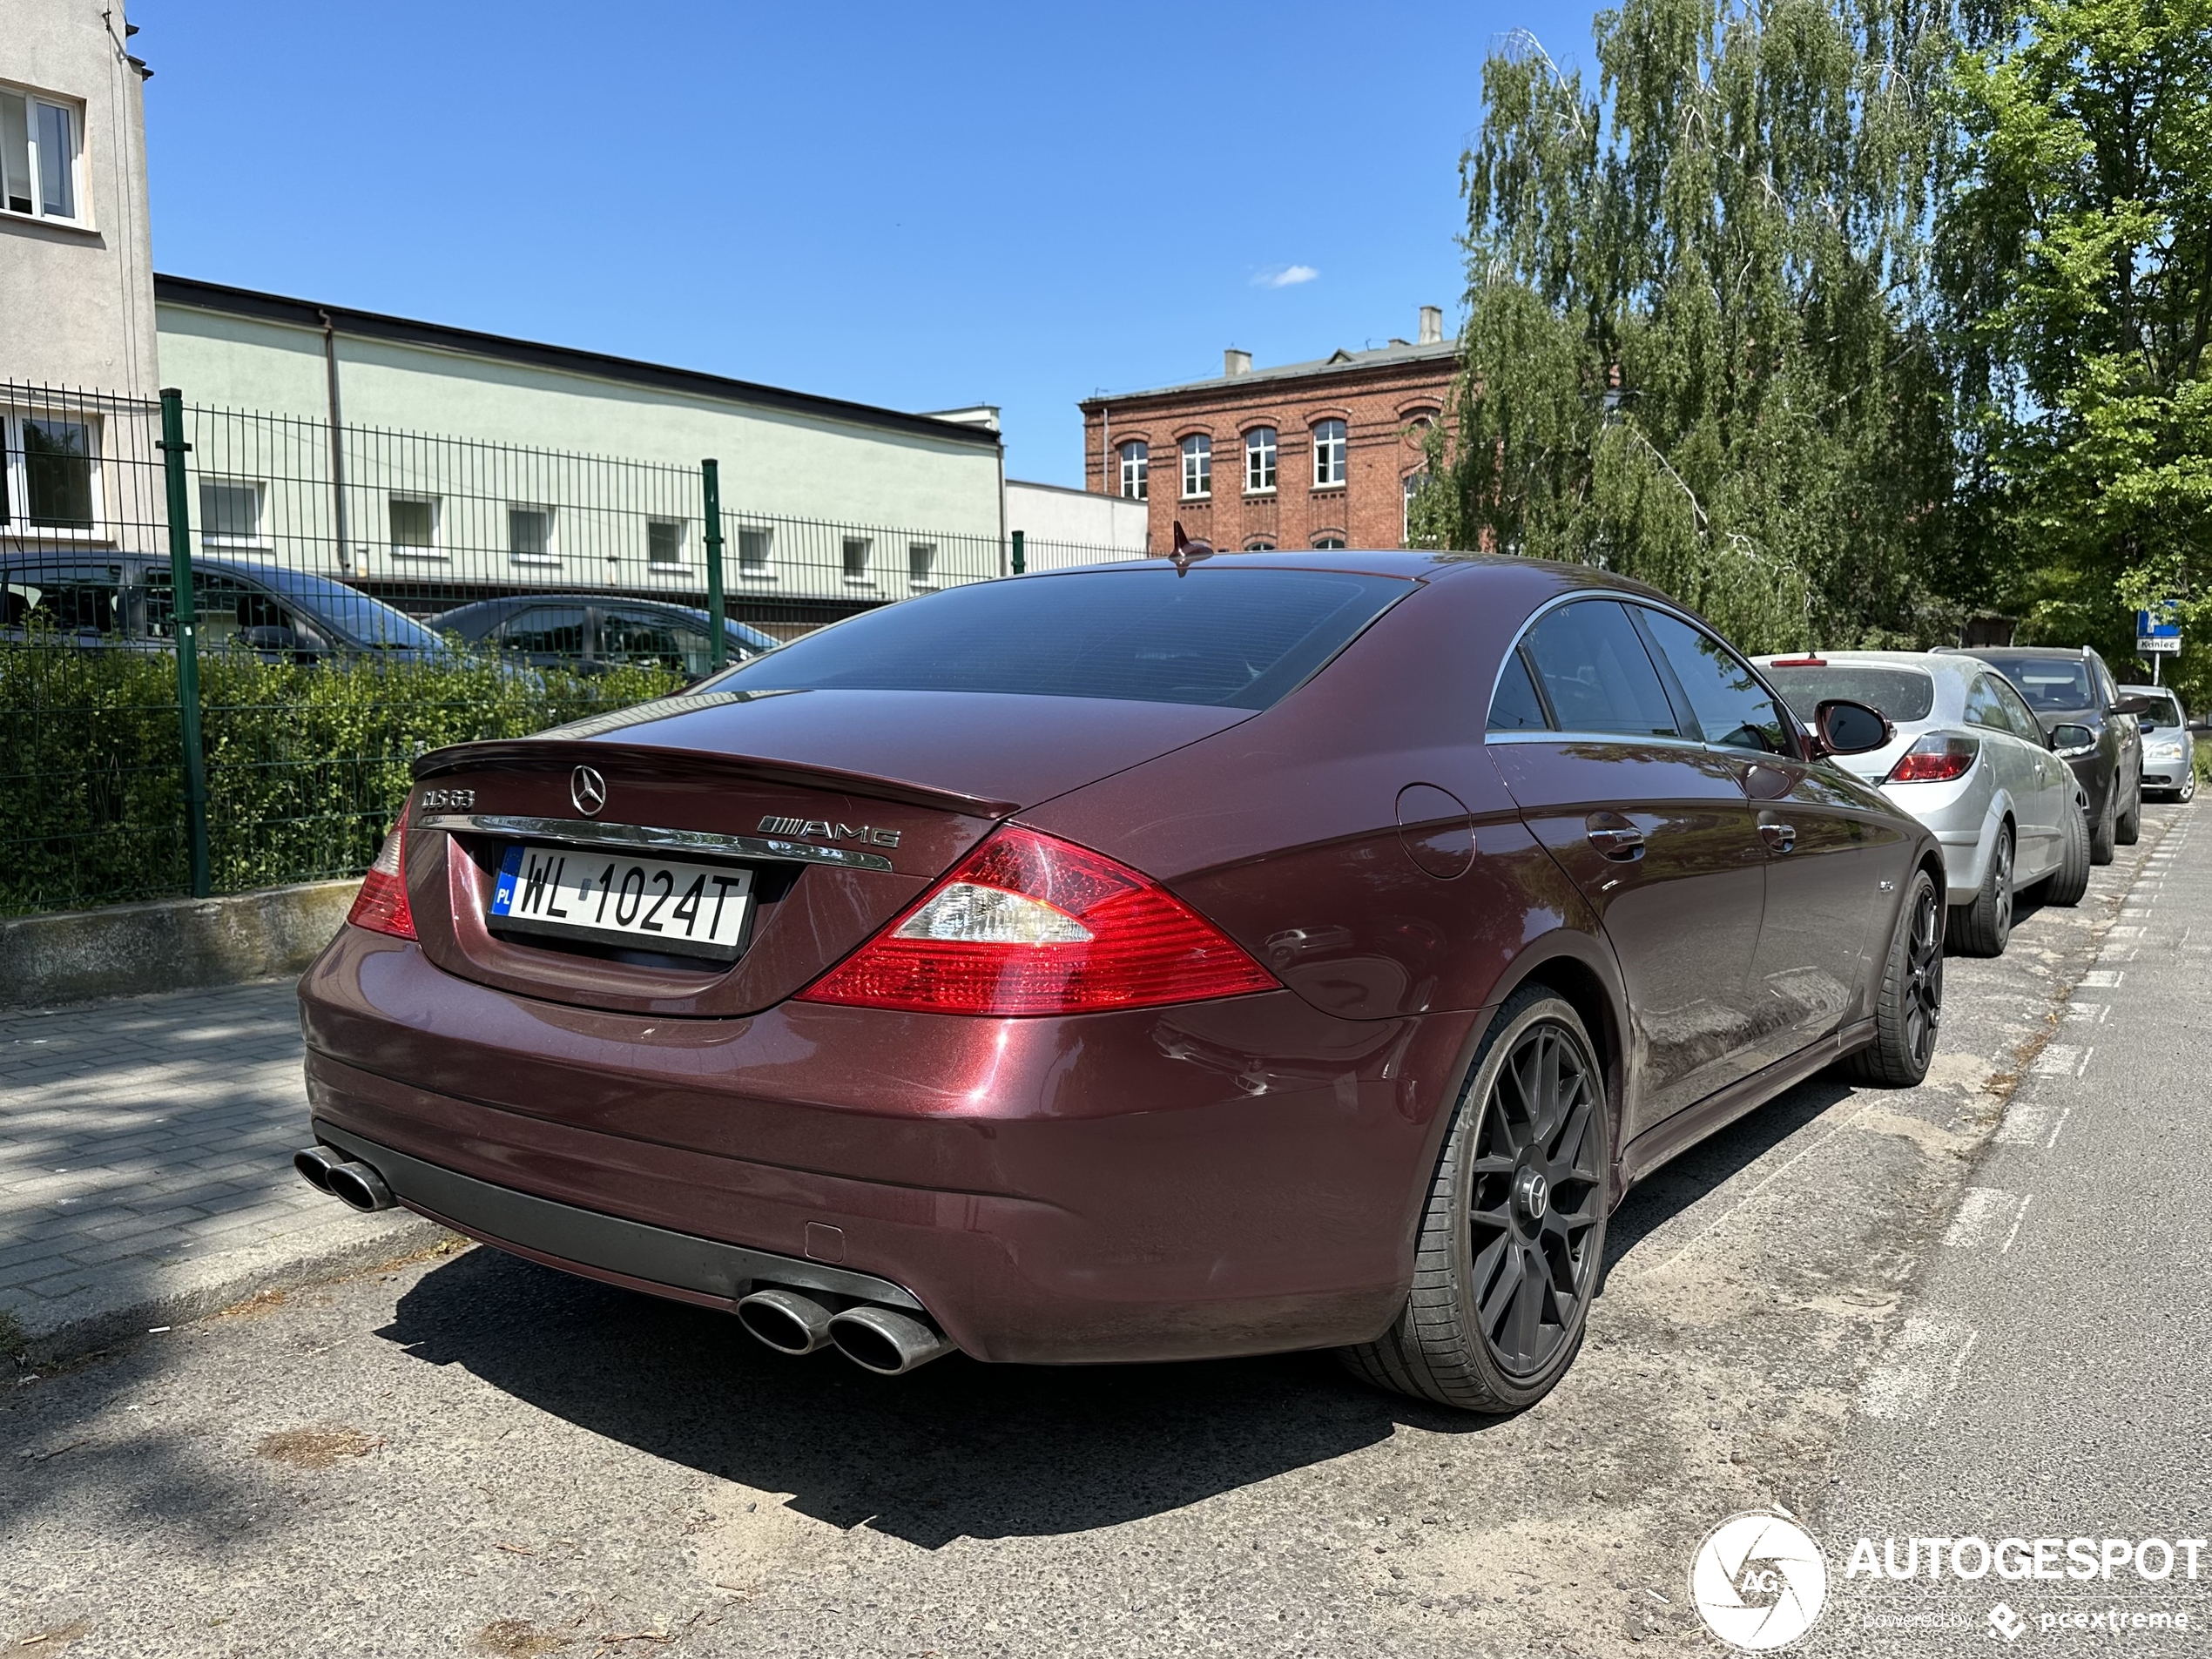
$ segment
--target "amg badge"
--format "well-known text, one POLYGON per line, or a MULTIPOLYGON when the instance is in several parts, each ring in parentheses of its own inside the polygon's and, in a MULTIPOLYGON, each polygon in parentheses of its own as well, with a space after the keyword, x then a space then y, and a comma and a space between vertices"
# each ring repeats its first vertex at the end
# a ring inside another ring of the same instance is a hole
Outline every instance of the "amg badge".
POLYGON ((896 847, 900 845, 900 832, 865 826, 856 826, 825 820, 815 820, 772 815, 765 816, 757 826, 761 833, 799 836, 819 840, 851 840, 886 847, 896 847))

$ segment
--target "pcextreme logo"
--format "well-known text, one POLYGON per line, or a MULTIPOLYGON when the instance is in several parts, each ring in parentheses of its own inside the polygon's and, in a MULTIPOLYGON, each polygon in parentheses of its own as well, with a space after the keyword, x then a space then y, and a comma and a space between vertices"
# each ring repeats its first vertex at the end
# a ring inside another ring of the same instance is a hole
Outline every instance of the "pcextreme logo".
POLYGON ((1817 1542, 1793 1518, 1779 1511, 1739 1513, 1725 1520, 1707 1536, 1694 1554, 1689 1573, 1689 1596, 1706 1628, 1730 1646, 1747 1652, 1781 1648, 1801 1638, 1818 1618, 1827 1596, 1827 1569, 1817 1542))

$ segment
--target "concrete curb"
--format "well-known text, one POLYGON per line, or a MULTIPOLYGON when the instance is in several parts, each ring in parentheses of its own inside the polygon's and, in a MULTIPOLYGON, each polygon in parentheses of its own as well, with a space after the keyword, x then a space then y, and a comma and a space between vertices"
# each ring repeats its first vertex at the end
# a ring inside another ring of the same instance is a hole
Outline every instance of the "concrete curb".
POLYGON ((40 1312, 36 1323, 16 1313, 22 1345, 17 1363, 51 1366, 145 1333, 152 1327, 187 1324, 270 1291, 289 1290, 349 1277, 459 1238, 444 1228, 402 1209, 368 1215, 343 1212, 311 1227, 244 1248, 163 1263, 150 1284, 92 1286, 40 1312))
POLYGON ((341 927, 360 882, 346 880, 297 885, 208 899, 169 900, 0 920, 0 1009, 29 1008, 219 985, 300 973, 341 927))

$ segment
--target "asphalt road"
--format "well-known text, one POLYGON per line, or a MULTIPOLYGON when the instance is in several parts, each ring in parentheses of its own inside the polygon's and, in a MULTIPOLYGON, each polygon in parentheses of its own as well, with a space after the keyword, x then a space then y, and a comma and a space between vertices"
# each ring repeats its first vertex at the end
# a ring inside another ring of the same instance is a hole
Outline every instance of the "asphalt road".
MULTIPOLYGON (((1912 1091, 1858 1090, 1817 1078, 1703 1146, 1631 1196, 1616 1218, 1589 1345, 1555 1394, 1513 1420, 1474 1420, 1365 1389, 1320 1355, 1177 1366, 1056 1371, 942 1361, 904 1379, 875 1379, 829 1354, 794 1362, 763 1351, 725 1318, 584 1284, 482 1249, 467 1249, 146 1337, 53 1377, 19 1379, 0 1403, 0 1634, 39 1655, 1088 1655, 1509 1656, 1718 1652, 1686 1607, 1685 1569, 1700 1537, 1730 1512, 1780 1503, 1830 1534, 1891 1507, 1937 1531, 1966 1527, 1945 1505, 2013 1480, 2105 1483, 2058 1518, 2067 1528, 2162 1521, 2179 1446, 2204 1443, 2203 1386, 2172 1345, 2202 1342, 2203 1218, 2182 1191, 2196 1044, 2152 1064, 2099 1035, 2087 1071, 2065 1080, 2034 1069, 2072 1040, 2067 999, 2096 964, 2141 864, 2185 809, 2161 808, 2079 909, 2031 914, 2000 961, 1951 961, 1944 1045, 1928 1083, 1912 1091), (2035 1197, 2010 1254, 1946 1246, 1979 1187, 2035 1197), (1992 1138, 2063 1082, 2080 1096, 2053 1149, 1992 1138), (2075 1414, 2122 1398, 2160 1433, 2107 1422, 2095 1443, 2046 1458, 2075 1414), (1929 1344, 1930 1322, 1978 1331, 1986 1370, 1929 1344), (2066 1172, 2078 1155, 2132 1197, 2123 1211, 2066 1172), (2035 1380, 2038 1440, 2007 1433, 2022 1379, 2035 1380), (1943 1389, 1947 1453, 1930 1455, 1925 1403, 1943 1389), (2163 1125, 2157 1148, 2128 1139, 2128 1123, 2163 1125), (2110 1370, 2114 1331, 2132 1367, 2110 1370)), ((2142 954, 2212 897, 2202 844, 2168 860, 2142 954)), ((2149 970, 2131 966, 2098 1002, 2163 1032, 2182 1004, 2134 1007, 2149 970)), ((1836 1560, 1835 1608, 1814 1639, 1856 1642, 1874 1629, 1836 1560)))

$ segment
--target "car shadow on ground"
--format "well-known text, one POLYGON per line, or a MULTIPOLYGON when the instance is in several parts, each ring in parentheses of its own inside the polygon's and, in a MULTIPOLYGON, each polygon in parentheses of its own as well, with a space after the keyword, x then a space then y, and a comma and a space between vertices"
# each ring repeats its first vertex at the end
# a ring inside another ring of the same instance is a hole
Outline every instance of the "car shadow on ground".
MULTIPOLYGON (((1422 1404, 1360 1385, 1323 1353, 1163 1365, 1057 1368, 981 1365, 956 1354, 898 1379, 873 1377, 831 1352, 793 1360, 765 1349, 726 1315, 604 1286, 481 1248, 432 1269, 405 1293, 382 1336, 427 1363, 461 1366, 496 1389, 595 1433, 766 1493, 791 1494, 791 1508, 844 1529, 860 1524, 930 1549, 958 1538, 1071 1534, 1170 1511, 1385 1441, 1402 1425, 1444 1433, 1480 1433, 1499 1421, 1422 1404)), ((1844 1088, 1817 1078, 1723 1131, 1635 1191, 1615 1216, 1606 1264, 1842 1098, 1844 1088)))

